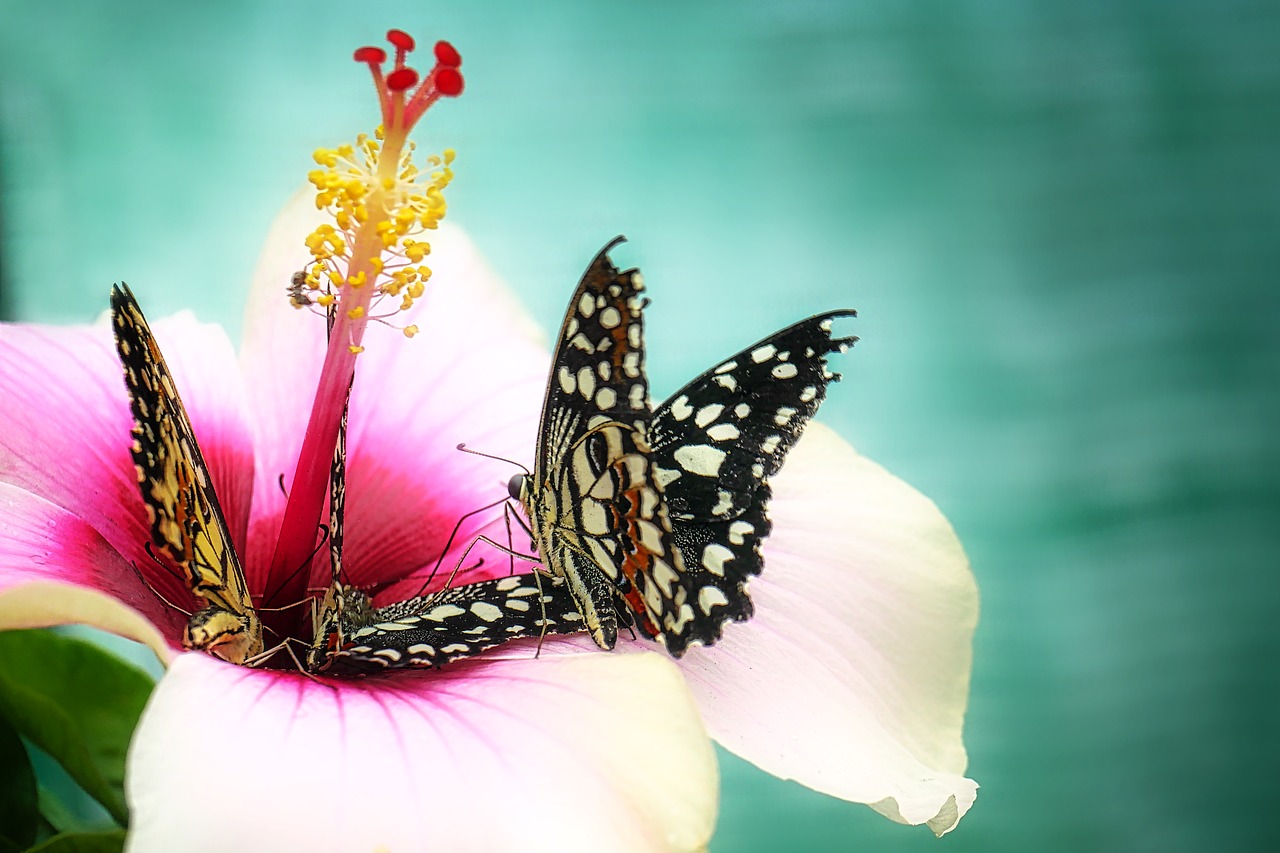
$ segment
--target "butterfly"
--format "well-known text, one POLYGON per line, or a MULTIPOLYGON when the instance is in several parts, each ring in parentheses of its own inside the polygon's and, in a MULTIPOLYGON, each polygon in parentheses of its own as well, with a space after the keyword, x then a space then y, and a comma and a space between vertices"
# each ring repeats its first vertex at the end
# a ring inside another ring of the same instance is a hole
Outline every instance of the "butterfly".
POLYGON ((597 646, 610 650, 616 643, 619 614, 648 637, 660 639, 673 656, 680 657, 691 643, 714 644, 726 622, 746 620, 753 613, 745 583, 762 569, 761 543, 770 531, 768 478, 775 473, 826 395, 826 386, 840 377, 827 369, 826 355, 846 350, 856 339, 832 337, 832 321, 855 314, 847 309, 814 316, 781 330, 703 373, 651 412, 644 361, 642 279, 637 270, 619 272, 607 256, 623 238, 617 238, 596 255, 573 295, 557 338, 539 426, 533 473, 513 476, 507 488, 528 515, 535 547, 552 575, 564 578, 597 646))
POLYGON ((374 609, 367 594, 342 582, 345 502, 347 412, 344 408, 330 474, 330 531, 331 583, 313 620, 314 637, 306 656, 307 672, 349 676, 366 675, 402 667, 437 667, 460 658, 472 656, 513 639, 581 631, 582 618, 563 581, 529 573, 452 587, 374 609))
POLYGON ((153 544, 178 567, 191 591, 208 603, 192 615, 184 631, 183 644, 186 649, 204 650, 232 663, 244 664, 263 652, 263 626, 252 602, 244 574, 208 470, 174 381, 144 316, 127 285, 113 286, 111 297, 112 326, 134 417, 131 452, 150 525, 153 544))

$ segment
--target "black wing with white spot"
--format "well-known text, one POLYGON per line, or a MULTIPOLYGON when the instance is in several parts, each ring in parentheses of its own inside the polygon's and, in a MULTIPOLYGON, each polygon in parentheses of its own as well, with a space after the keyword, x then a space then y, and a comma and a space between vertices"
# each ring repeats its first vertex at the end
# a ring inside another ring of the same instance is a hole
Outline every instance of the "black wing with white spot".
POLYGON ((648 432, 655 477, 663 488, 676 542, 684 558, 677 596, 689 608, 677 631, 664 631, 665 646, 678 657, 691 641, 709 645, 719 638, 724 621, 748 619, 753 610, 744 583, 763 568, 759 546, 771 529, 766 510, 770 494, 768 478, 779 470, 786 456, 825 397, 827 384, 840 378, 827 368, 826 356, 846 350, 857 338, 832 336, 833 320, 855 316, 854 311, 837 311, 808 318, 770 336, 710 369, 671 396, 655 413, 648 432))
POLYGON ((596 644, 608 650, 616 643, 619 596, 650 635, 659 628, 664 593, 682 568, 660 491, 654 483, 644 431, 651 416, 644 365, 642 280, 637 271, 620 272, 607 256, 619 237, 596 256, 572 296, 556 342, 539 430, 533 476, 515 478, 512 491, 528 513, 537 550, 550 573, 565 578, 596 644))
POLYGON ((334 646, 316 651, 309 660, 309 670, 336 675, 367 675, 405 667, 439 667, 448 662, 473 655, 512 640, 584 631, 582 616, 563 579, 528 573, 450 588, 435 594, 394 604, 371 611, 361 593, 348 588, 343 591, 348 599, 343 611, 353 617, 335 636, 334 646))

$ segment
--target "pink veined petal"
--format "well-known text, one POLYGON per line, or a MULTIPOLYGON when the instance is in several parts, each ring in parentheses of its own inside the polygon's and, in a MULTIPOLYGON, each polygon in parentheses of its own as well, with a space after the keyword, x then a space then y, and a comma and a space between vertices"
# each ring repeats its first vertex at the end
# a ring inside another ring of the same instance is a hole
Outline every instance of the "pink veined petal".
POLYGON ((658 655, 566 655, 542 660, 463 664, 434 673, 397 673, 396 677, 317 684, 297 675, 233 668, 201 654, 180 655, 154 693, 131 745, 126 785, 131 809, 130 850, 220 851, 237 849, 330 851, 505 850, 696 850, 707 845, 718 807, 716 762, 691 699, 675 667, 658 655), (299 821, 281 821, 282 813, 300 816, 299 821))
POLYGON ((769 772, 844 799, 867 803, 895 821, 927 825, 939 835, 951 830, 975 800, 977 784, 963 775, 967 762, 962 735, 978 606, 977 588, 960 545, 947 521, 928 499, 862 456, 824 425, 812 424, 774 481, 773 532, 765 547, 766 569, 750 586, 756 614, 747 624, 727 626, 723 640, 711 649, 693 648, 680 662, 714 739, 769 772))
POLYGON ((38 496, 9 484, 0 483, 0 630, 42 627, 75 623, 90 625, 149 645, 163 661, 175 654, 163 637, 179 637, 183 617, 160 603, 119 555, 88 523, 38 496))
POLYGON ((132 422, 121 367, 105 322, 94 326, 58 327, 0 324, 0 414, 0 480, 14 484, 71 512, 100 533, 115 549, 139 565, 149 561, 142 546, 150 538, 129 448, 132 422))
MULTIPOLYGON (((352 581, 364 586, 402 577, 431 563, 461 515, 506 496, 505 483, 518 468, 457 451, 461 442, 481 451, 523 461, 531 454, 548 359, 535 326, 460 231, 444 225, 430 235, 433 249, 428 261, 434 273, 425 293, 412 310, 389 318, 397 327, 371 323, 358 364, 349 424, 346 566, 352 581), (407 340, 397 328, 412 323, 420 328, 418 336, 407 340)), ((250 551, 269 559, 284 498, 277 482, 281 474, 290 482, 324 353, 324 317, 290 307, 284 288, 308 258, 302 239, 321 219, 308 192, 296 195, 275 222, 259 262, 248 310, 243 358, 258 424, 259 470, 254 525, 264 536, 251 535, 250 551)), ((500 509, 473 519, 458 533, 462 544, 482 528, 498 536, 500 509)), ((415 593, 417 580, 400 584, 386 596, 415 593)), ((475 578, 493 575, 500 561, 489 551, 489 566, 475 578)), ((458 557, 450 556, 442 570, 452 570, 458 557)))
MULTIPOLYGON (((106 322, 91 326, 64 327, 0 324, 0 396, 7 402, 0 410, 0 481, 13 483, 58 505, 87 522, 167 596, 185 596, 180 585, 155 565, 143 547, 151 537, 130 453, 132 420, 122 369, 106 322)), ((243 414, 243 396, 229 342, 220 327, 197 323, 189 313, 150 322, 188 411, 234 537, 242 543, 248 515, 252 470, 252 449, 243 414)))

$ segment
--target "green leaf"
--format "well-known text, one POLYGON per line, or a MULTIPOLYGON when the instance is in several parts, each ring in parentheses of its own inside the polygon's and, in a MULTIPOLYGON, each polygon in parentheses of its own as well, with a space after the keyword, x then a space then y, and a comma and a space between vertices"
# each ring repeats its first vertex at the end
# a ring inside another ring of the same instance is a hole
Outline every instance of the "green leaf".
POLYGON ((25 748, 16 730, 4 720, 0 718, 0 853, 21 850, 34 842, 39 822, 39 816, 35 775, 25 748))
POLYGON ((39 812, 44 821, 54 834, 71 831, 77 828, 79 821, 74 813, 55 792, 43 784, 38 784, 38 794, 39 812))
POLYGON ((154 683, 148 676, 92 644, 46 631, 13 631, 0 633, 0 717, 6 718, 17 731, 57 761, 86 792, 105 807, 121 826, 128 822, 123 792, 125 757, 131 736, 154 683))
POLYGON ((122 828, 99 832, 63 833, 55 836, 29 849, 24 853, 119 853, 123 849, 126 833, 122 828))

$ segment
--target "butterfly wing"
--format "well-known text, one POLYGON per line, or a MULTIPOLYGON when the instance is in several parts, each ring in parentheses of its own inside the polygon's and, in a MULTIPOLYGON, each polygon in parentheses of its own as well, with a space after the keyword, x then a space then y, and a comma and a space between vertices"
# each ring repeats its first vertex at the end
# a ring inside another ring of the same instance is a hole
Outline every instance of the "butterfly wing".
POLYGON ((207 468, 175 384, 145 318, 127 285, 113 286, 111 298, 113 328, 131 402, 134 424, 131 450, 150 523, 153 544, 181 570, 190 589, 209 604, 191 617, 183 641, 190 648, 204 649, 237 664, 262 651, 262 629, 207 468))
POLYGON ((517 494, 530 518, 536 546, 550 572, 564 578, 596 643, 609 650, 617 640, 616 596, 621 596, 642 620, 649 617, 643 602, 648 578, 673 576, 681 570, 661 492, 653 479, 645 430, 650 417, 647 379, 644 368, 642 279, 637 271, 619 272, 606 255, 622 238, 606 246, 592 262, 573 295, 557 338, 539 429, 533 476, 522 480, 517 494))
POLYGON ((655 411, 648 433, 655 475, 664 492, 674 534, 685 568, 659 615, 665 646, 678 658, 692 641, 709 645, 719 638, 725 621, 746 619, 753 613, 745 582, 763 568, 759 545, 772 529, 766 511, 771 492, 767 480, 776 473, 825 397, 827 384, 840 378, 827 368, 826 356, 845 350, 857 339, 832 337, 833 320, 855 316, 853 311, 837 311, 808 318, 765 338, 712 368, 675 393, 655 411))
MULTIPOLYGON (((528 573, 450 588, 430 596, 394 604, 369 613, 360 625, 348 625, 334 646, 315 658, 311 671, 340 675, 366 675, 403 667, 438 667, 450 661, 473 655, 512 640, 583 631, 583 618, 565 580, 528 573)), ((359 610, 359 600, 347 605, 359 610)))

